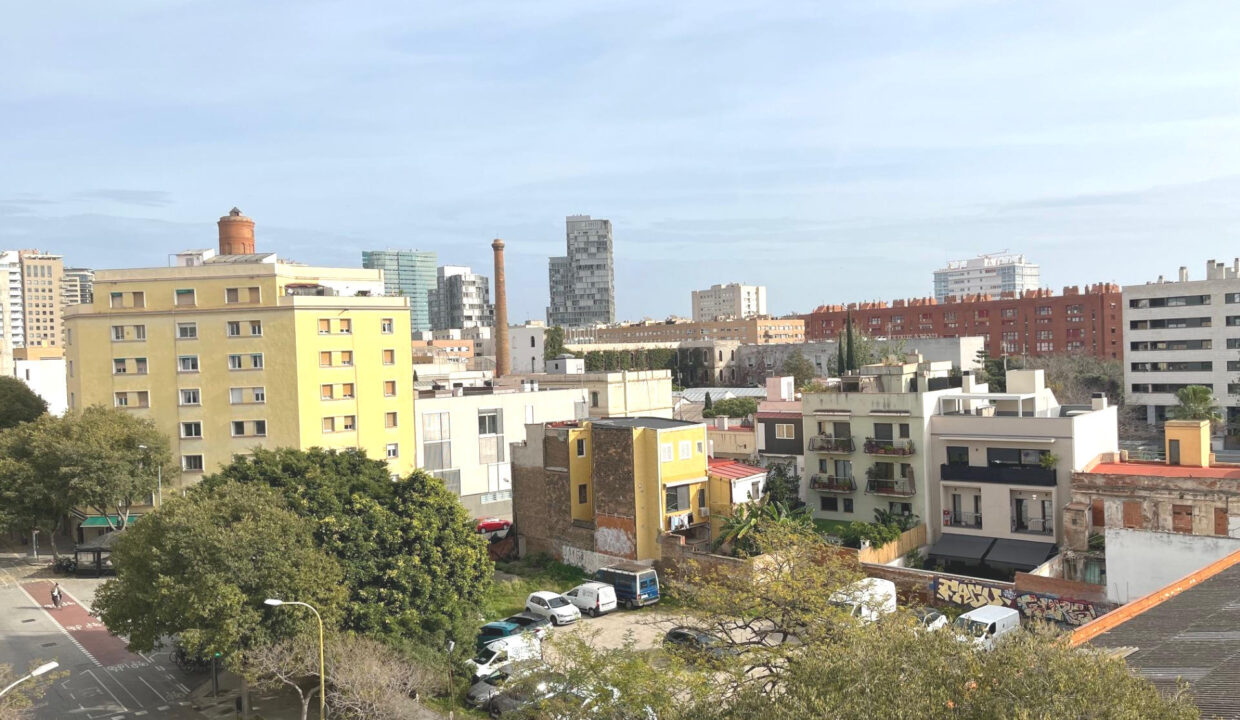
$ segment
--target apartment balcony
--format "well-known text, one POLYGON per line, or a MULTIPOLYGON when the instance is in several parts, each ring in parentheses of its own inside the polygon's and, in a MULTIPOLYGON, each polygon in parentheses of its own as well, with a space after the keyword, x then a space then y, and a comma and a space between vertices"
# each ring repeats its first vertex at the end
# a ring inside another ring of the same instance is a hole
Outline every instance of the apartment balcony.
POLYGON ((811 489, 831 493, 851 493, 857 490, 855 479, 851 476, 839 476, 824 474, 812 474, 809 481, 811 489))
POLYGON ((1035 535, 1054 535, 1053 520, 1041 518, 1020 518, 1018 517, 1013 519, 1011 526, 1011 531, 1015 533, 1023 533, 1035 535))
POLYGON ((841 454, 848 454, 854 452, 855 448, 854 442, 852 436, 844 437, 838 437, 826 435, 814 435, 809 440, 809 450, 819 452, 841 454))
POLYGON ((1036 466, 995 465, 989 466, 976 466, 960 464, 944 464, 940 467, 942 481, 964 481, 994 483, 999 484, 1030 485, 1051 487, 1057 485, 1057 477, 1055 469, 1036 466))
POLYGON ((872 455, 895 456, 908 456, 914 454, 915 450, 913 442, 909 439, 890 439, 866 438, 863 448, 864 452, 872 455))
POLYGON ((983 519, 981 513, 961 512, 951 512, 949 511, 944 514, 944 527, 952 527, 976 529, 983 529, 983 519))
POLYGON ((901 478, 889 477, 877 477, 872 473, 873 467, 867 473, 866 493, 871 494, 904 497, 909 497, 916 494, 916 487, 913 473, 910 468, 901 478))

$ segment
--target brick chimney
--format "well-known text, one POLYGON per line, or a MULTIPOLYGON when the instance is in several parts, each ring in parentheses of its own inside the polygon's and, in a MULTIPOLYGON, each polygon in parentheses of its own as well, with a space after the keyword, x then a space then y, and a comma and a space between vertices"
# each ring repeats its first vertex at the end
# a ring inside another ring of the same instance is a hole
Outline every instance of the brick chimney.
POLYGON ((504 242, 497 238, 492 243, 494 259, 495 293, 494 303, 495 313, 495 326, 493 334, 496 348, 496 363, 494 375, 497 379, 510 373, 510 352, 508 334, 508 324, 506 298, 506 281, 504 259, 504 242))
POLYGON ((218 222, 219 234, 219 254, 224 255, 243 255, 255 253, 254 222, 251 218, 244 216, 238 208, 234 207, 227 215, 220 218, 218 222))

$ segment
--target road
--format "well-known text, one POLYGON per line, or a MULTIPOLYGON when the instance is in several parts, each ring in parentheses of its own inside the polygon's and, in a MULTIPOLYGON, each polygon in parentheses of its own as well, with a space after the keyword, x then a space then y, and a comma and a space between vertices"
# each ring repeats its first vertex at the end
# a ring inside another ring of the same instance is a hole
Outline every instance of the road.
POLYGON ((24 578, 11 571, 16 561, 0 560, 0 638, 0 662, 22 670, 34 661, 56 660, 67 675, 57 680, 35 710, 34 717, 40 720, 82 719, 87 720, 126 720, 142 718, 181 720, 200 720, 203 716, 190 707, 187 697, 191 688, 201 683, 206 677, 186 675, 171 663, 167 651, 149 656, 131 653, 122 640, 110 634, 101 622, 89 614, 89 605, 78 599, 79 594, 89 602, 90 587, 78 581, 65 581, 62 607, 58 609, 51 605, 52 580, 24 578))

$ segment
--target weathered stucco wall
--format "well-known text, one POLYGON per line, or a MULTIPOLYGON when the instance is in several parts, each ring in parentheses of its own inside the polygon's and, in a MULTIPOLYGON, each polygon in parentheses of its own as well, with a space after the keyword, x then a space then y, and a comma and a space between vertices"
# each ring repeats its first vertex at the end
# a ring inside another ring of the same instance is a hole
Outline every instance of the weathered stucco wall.
POLYGON ((1110 602, 1126 603, 1153 592, 1210 563, 1240 549, 1240 539, 1214 536, 1203 536, 1175 533, 1108 528, 1106 534, 1107 597, 1110 602))

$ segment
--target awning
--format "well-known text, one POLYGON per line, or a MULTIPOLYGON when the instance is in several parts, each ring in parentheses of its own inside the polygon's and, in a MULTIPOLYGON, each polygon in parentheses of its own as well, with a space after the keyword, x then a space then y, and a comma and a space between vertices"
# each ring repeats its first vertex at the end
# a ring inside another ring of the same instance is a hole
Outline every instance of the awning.
POLYGON ((928 555, 950 560, 969 562, 978 562, 984 557, 994 541, 993 538, 988 537, 948 533, 944 533, 930 550, 928 555))
POLYGON ((1022 571, 1027 571, 1035 568, 1042 564, 1054 553, 1056 545, 1049 543, 1009 539, 997 539, 986 558, 987 565, 1000 565, 1022 571))
MULTIPOLYGON (((101 528, 114 527, 120 525, 120 518, 116 515, 111 515, 106 518, 103 516, 93 516, 85 518, 80 525, 80 527, 87 528, 101 528), (108 518, 111 520, 111 526, 109 525, 108 518)), ((131 514, 129 517, 129 523, 137 520, 140 516, 131 514)))

